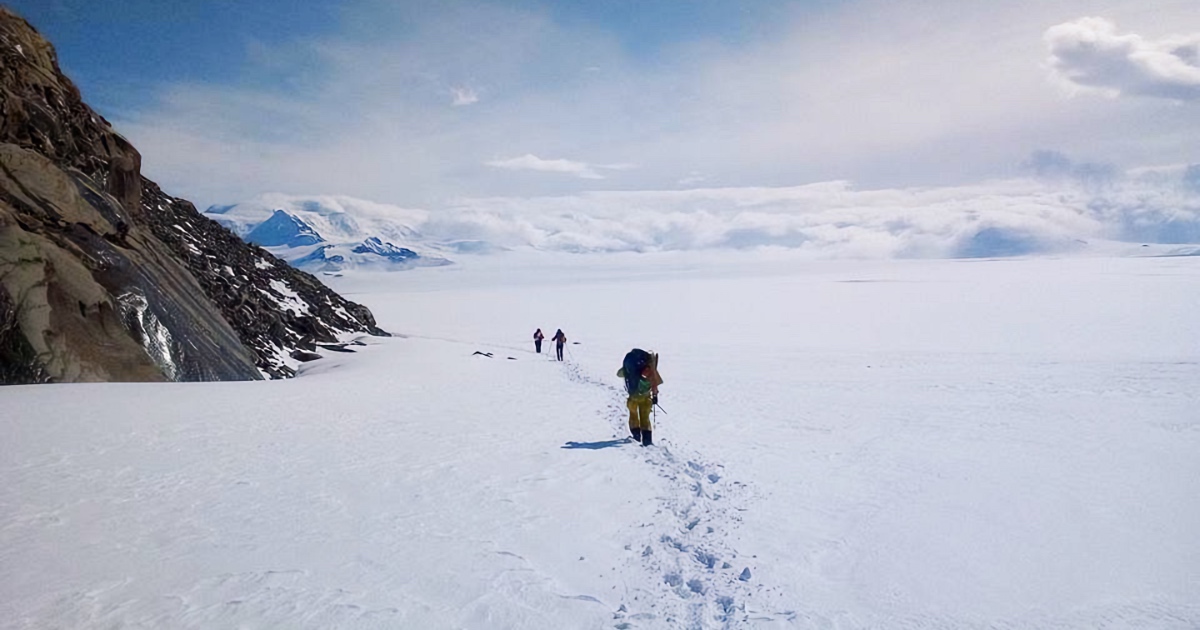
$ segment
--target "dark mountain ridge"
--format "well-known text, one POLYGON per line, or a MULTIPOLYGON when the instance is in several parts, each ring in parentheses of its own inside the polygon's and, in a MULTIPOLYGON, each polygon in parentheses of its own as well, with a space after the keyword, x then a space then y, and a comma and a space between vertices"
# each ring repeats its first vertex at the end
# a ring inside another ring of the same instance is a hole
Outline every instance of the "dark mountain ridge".
POLYGON ((237 380, 292 377, 297 357, 311 358, 319 343, 335 343, 354 333, 383 335, 368 308, 345 300, 319 282, 201 215, 190 202, 170 196, 140 174, 141 156, 108 122, 84 103, 76 86, 61 73, 53 47, 21 17, 0 5, 0 384, 85 381, 150 381, 237 380))

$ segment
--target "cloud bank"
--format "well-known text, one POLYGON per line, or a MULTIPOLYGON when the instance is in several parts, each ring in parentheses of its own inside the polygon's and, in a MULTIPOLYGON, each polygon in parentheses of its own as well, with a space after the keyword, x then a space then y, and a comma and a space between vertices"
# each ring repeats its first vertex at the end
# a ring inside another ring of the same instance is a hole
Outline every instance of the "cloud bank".
POLYGON ((1116 95, 1142 96, 1187 101, 1200 101, 1200 33, 1169 37, 1157 40, 1146 38, 1133 33, 1121 34, 1113 22, 1104 18, 1088 17, 1054 26, 1046 31, 1044 38, 1051 52, 1050 65, 1061 77, 1078 86, 1098 89, 1116 95))
POLYGON ((1104 194, 1095 194, 1092 182, 1031 179, 1012 180, 980 186, 921 189, 856 190, 845 181, 786 188, 703 189, 686 191, 589 193, 583 195, 529 199, 492 198, 466 201, 450 211, 433 212, 417 229, 428 239, 485 241, 498 246, 573 252, 638 252, 679 250, 783 248, 808 252, 817 257, 904 258, 988 257, 1090 251, 1116 243, 1178 245, 1200 244, 1200 197, 1186 192, 1184 180, 1175 173, 1172 187, 1163 187, 1158 173, 1146 180, 1111 182, 1104 194))
POLYGON ((822 258, 965 258, 1084 253, 1193 253, 1200 250, 1200 192, 1192 181, 1200 167, 1176 167, 1127 174, 1116 172, 1099 185, 1092 174, 1097 165, 1076 163, 1061 154, 1036 156, 1029 164, 1036 176, 961 187, 860 190, 843 181, 794 187, 701 189, 682 191, 615 191, 535 198, 488 198, 463 200, 448 209, 419 211, 343 198, 306 198, 270 195, 240 206, 233 214, 262 221, 275 208, 319 212, 318 231, 354 224, 374 233, 382 226, 403 224, 389 236, 396 244, 422 251, 441 248, 452 259, 455 252, 529 248, 535 250, 583 253, 783 249, 822 258))

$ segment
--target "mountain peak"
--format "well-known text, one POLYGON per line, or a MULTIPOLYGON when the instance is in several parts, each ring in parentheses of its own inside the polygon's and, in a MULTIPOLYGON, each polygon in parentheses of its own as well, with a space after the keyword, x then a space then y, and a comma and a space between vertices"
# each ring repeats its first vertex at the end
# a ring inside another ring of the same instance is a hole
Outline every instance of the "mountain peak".
POLYGON ((264 247, 299 268, 315 272, 331 272, 354 268, 371 268, 390 271, 404 270, 422 266, 437 266, 450 264, 411 223, 424 222, 427 213, 348 197, 317 196, 313 197, 267 194, 246 202, 225 206, 214 206, 207 213, 211 218, 241 235, 245 240, 264 247), (413 243, 422 243, 430 249, 418 249, 413 243))
POLYGON ((325 240, 309 225, 299 218, 281 209, 275 209, 269 219, 260 224, 244 237, 247 242, 265 247, 282 246, 293 247, 317 244, 325 240))

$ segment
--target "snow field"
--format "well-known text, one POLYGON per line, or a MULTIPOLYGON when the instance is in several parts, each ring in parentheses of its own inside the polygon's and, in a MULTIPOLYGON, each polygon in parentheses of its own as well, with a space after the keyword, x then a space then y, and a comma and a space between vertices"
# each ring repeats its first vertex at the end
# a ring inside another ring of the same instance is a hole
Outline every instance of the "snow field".
POLYGON ((605 395, 557 377, 561 365, 470 356, 474 346, 417 339, 393 339, 351 355, 310 364, 305 376, 288 382, 150 386, 94 385, 11 388, 4 390, 4 414, 12 439, 5 440, 2 545, 5 573, 0 598, 3 627, 596 627, 616 609, 615 558, 633 554, 620 547, 621 531, 653 515, 656 481, 650 470, 615 466, 592 451, 562 449, 563 444, 593 434, 577 426, 581 407, 592 417, 605 395))
POLYGON ((1193 628, 1200 624, 1200 467, 1196 383, 1200 381, 1200 258, 973 261, 811 262, 770 255, 551 256, 514 254, 450 267, 329 279, 343 295, 372 307, 382 328, 405 335, 305 365, 294 381, 260 383, 11 387, 0 390, 0 627, 643 628, 1193 628), (624 443, 625 409, 616 370, 625 351, 636 345, 661 352, 665 381, 653 448, 624 443), (533 354, 530 336, 562 327, 571 340, 565 364, 533 354))
POLYGON ((722 517, 723 545, 756 564, 750 604, 801 627, 1191 627, 1197 618, 1200 548, 1187 532, 1200 526, 1200 467, 1194 457, 1200 439, 1194 383, 1200 382, 1199 278, 1195 258, 854 262, 766 261, 736 257, 711 264, 684 256, 662 256, 652 265, 644 257, 612 258, 609 266, 572 268, 566 258, 555 272, 508 273, 516 282, 429 292, 423 282, 443 282, 458 270, 418 279, 405 295, 409 309, 457 313, 431 325, 482 337, 498 328, 523 332, 522 322, 564 322, 579 368, 603 381, 631 344, 662 351, 665 382, 656 440, 686 447, 730 480, 746 483, 740 508, 722 517), (457 308, 464 299, 498 305, 485 311, 457 308))

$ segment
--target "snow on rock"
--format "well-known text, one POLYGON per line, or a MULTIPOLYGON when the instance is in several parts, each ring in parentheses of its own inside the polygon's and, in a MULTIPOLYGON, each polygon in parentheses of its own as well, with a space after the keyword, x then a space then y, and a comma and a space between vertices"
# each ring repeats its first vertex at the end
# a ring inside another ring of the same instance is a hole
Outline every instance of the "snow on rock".
POLYGON ((286 310, 296 315, 306 315, 310 313, 309 305, 293 290, 285 283, 279 280, 271 280, 270 285, 271 291, 264 291, 264 293, 280 297, 277 301, 281 309, 286 310))

